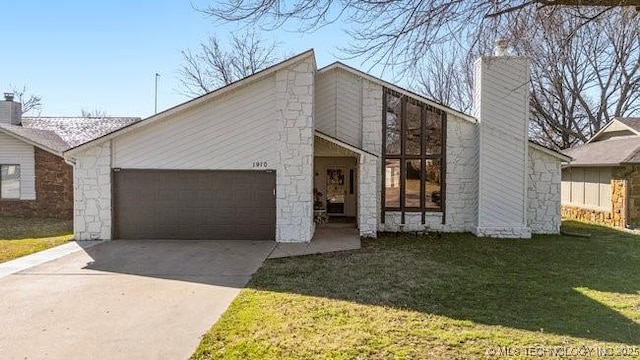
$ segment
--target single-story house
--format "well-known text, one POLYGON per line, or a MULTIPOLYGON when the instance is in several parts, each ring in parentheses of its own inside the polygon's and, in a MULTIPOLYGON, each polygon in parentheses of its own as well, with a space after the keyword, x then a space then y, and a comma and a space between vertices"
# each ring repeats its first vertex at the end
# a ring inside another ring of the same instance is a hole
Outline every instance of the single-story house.
POLYGON ((57 117, 21 117, 21 103, 13 101, 13 94, 7 93, 4 100, 0 102, 0 214, 5 216, 73 218, 73 167, 66 163, 62 155, 64 151, 124 126, 140 120, 139 118, 117 118, 57 117))
POLYGON ((520 57, 483 57, 475 63, 475 109, 472 117, 339 62, 317 69, 313 50, 306 51, 253 75, 66 151, 63 156, 74 165, 74 229, 76 239, 258 239, 282 242, 309 242, 316 228, 314 216, 353 217, 362 237, 375 237, 378 232, 415 231, 472 232, 479 236, 529 238, 532 233, 558 233, 560 225, 560 163, 571 158, 528 141, 528 97, 529 61, 520 57))
POLYGON ((640 227, 640 118, 614 118, 608 123, 586 143, 561 151, 574 159, 562 171, 562 214, 566 217, 601 223, 618 227, 640 227))

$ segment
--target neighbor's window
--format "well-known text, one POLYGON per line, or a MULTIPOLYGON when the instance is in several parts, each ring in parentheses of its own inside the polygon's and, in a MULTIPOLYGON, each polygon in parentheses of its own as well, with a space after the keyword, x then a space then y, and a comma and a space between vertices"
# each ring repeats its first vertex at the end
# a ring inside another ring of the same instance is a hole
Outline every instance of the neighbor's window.
POLYGON ((0 165, 0 199, 20 199, 20 165, 0 165))
POLYGON ((441 185, 443 181, 442 163, 443 149, 443 125, 445 116, 441 111, 421 102, 398 93, 389 89, 385 89, 384 105, 386 110, 385 116, 383 141, 385 150, 384 159, 385 183, 383 195, 385 210, 418 211, 442 211, 442 202, 441 185))

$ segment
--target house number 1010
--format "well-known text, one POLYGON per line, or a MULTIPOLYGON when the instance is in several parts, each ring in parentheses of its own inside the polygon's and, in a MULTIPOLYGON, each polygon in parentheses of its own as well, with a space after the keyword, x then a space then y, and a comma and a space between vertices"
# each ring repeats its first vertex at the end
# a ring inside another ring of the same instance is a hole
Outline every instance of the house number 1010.
POLYGON ((263 162, 259 161, 255 161, 257 162, 253 162, 253 168, 267 168, 267 162, 265 161, 263 162))

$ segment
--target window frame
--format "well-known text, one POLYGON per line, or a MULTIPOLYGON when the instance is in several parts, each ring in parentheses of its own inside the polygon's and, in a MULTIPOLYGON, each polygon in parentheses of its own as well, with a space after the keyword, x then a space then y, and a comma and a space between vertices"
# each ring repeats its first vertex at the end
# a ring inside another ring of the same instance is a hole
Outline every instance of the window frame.
POLYGON ((385 87, 383 88, 382 111, 382 186, 381 193, 382 220, 384 224, 384 212, 389 211, 398 211, 402 213, 402 223, 404 223, 406 212, 422 214, 422 224, 425 224, 425 213, 442 213, 444 225, 446 197, 446 130, 447 116, 446 112, 409 96, 385 87), (400 155, 387 154, 387 97, 390 95, 398 97, 401 103, 400 122, 400 155), (427 207, 425 200, 426 193, 425 174, 427 160, 440 161, 440 185, 441 199, 439 208, 427 207), (386 160, 400 160, 400 207, 386 207, 386 164, 386 160), (407 160, 420 160, 420 207, 406 207, 406 164, 407 160), (407 110, 409 102, 421 108, 420 155, 407 155, 407 149, 408 123, 407 110), (428 111, 439 115, 441 128, 440 141, 440 154, 427 154, 427 117, 428 111))
POLYGON ((0 201, 18 201, 22 199, 22 179, 21 164, 14 163, 8 164, 10 163, 4 163, 0 164, 0 201), (2 168, 5 167, 9 167, 12 166, 16 166, 20 174, 18 178, 18 197, 14 197, 8 198, 2 196, 2 168))

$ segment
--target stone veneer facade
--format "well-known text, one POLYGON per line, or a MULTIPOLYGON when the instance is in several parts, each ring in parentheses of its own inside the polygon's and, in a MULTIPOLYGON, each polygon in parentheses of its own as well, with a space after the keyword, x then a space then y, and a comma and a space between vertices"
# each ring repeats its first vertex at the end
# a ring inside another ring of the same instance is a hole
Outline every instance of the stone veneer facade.
POLYGON ((276 196, 276 241, 281 242, 307 242, 311 240, 315 227, 313 220, 313 155, 314 145, 313 102, 315 65, 313 59, 309 58, 290 67, 276 72, 276 125, 278 137, 277 141, 276 196))
POLYGON ((359 156, 359 171, 358 222, 360 237, 376 238, 381 209, 380 173, 381 165, 380 159, 382 148, 382 104, 383 90, 381 86, 370 81, 363 80, 362 89, 362 140, 363 150, 369 153, 359 156))
MULTIPOLYGON (((426 213, 424 225, 420 213, 406 213, 402 224, 400 212, 386 212, 382 223, 381 185, 382 167, 382 104, 383 90, 382 85, 364 78, 362 84, 362 151, 358 157, 358 224, 361 237, 375 237, 378 231, 445 231, 450 232, 477 231, 478 206, 479 142, 479 124, 452 114, 447 114, 446 141, 446 191, 445 222, 442 221, 443 212, 426 213)), ((274 88, 275 100, 273 117, 277 135, 275 139, 276 201, 276 241, 281 242, 309 242, 316 228, 313 221, 314 97, 315 61, 309 56, 275 72, 274 88)), ((101 239, 108 240, 112 237, 111 164, 111 143, 105 141, 73 155, 75 162, 75 197, 74 226, 77 240, 101 239)), ((525 198, 538 200, 528 206, 528 216, 533 232, 557 232, 560 218, 551 219, 558 212, 552 208, 560 199, 560 161, 556 158, 553 167, 547 163, 554 161, 535 155, 523 183, 530 183, 525 198)), ((518 229, 506 228, 490 228, 491 232, 478 235, 520 237, 530 233, 529 227, 518 229)))
POLYGON ((111 142, 106 142, 87 149, 75 156, 74 177, 74 234, 76 240, 110 240, 112 235, 111 168, 111 142))
POLYGON ((561 205, 561 175, 560 162, 554 157, 542 151, 529 147, 528 160, 529 169, 528 194, 528 224, 533 233, 550 234, 559 234, 561 223, 560 209, 561 205))
MULTIPOLYGON (((313 234, 315 225, 313 221, 313 145, 314 139, 312 110, 315 64, 311 56, 275 73, 275 92, 276 102, 273 117, 277 132, 276 146, 273 148, 276 153, 276 242, 309 242, 313 234)), ((93 146, 73 155, 75 163, 75 187, 74 233, 77 240, 91 240, 95 239, 108 240, 112 238, 111 157, 111 141, 93 146)))
POLYGON ((0 213, 6 216, 31 217, 45 217, 65 219, 73 219, 73 168, 65 162, 63 158, 38 148, 34 147, 35 165, 35 182, 36 200, 0 200, 0 213))

